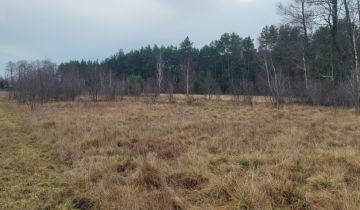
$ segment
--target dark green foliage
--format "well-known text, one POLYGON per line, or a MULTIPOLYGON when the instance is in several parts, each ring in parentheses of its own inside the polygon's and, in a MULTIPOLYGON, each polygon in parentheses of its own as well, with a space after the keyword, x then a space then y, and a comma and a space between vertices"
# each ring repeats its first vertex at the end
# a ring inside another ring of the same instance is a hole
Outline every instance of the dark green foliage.
POLYGON ((191 59, 191 66, 194 78, 192 92, 195 93, 206 93, 205 87, 206 83, 205 79, 208 71, 221 88, 222 92, 229 93, 231 80, 235 78, 243 77, 249 81, 254 82, 257 68, 257 56, 253 41, 250 37, 243 39, 234 33, 224 33, 220 39, 214 41, 200 49, 196 49, 188 36, 180 43, 179 47, 175 46, 159 47, 156 45, 152 47, 150 46, 145 47, 125 53, 121 50, 110 58, 106 59, 102 62, 82 61, 71 61, 67 63, 63 63, 59 65, 59 72, 60 74, 73 69, 79 70, 80 74, 84 74, 90 65, 92 67, 96 66, 106 69, 110 69, 116 73, 118 77, 125 79, 132 75, 136 75, 145 80, 156 77, 156 61, 161 51, 165 64, 164 75, 171 75, 174 82, 174 92, 184 92, 183 87, 181 71, 181 65, 187 62, 187 59, 191 59))
MULTIPOLYGON (((59 74, 72 70, 77 70, 81 77, 89 68, 110 69, 120 78, 125 80, 131 78, 135 75, 144 81, 156 79, 156 67, 157 59, 161 52, 164 62, 164 70, 163 91, 165 91, 170 80, 175 93, 184 93, 184 73, 182 67, 189 62, 191 63, 191 93, 202 94, 214 93, 215 86, 218 93, 233 94, 244 94, 243 84, 253 84, 253 94, 269 94, 263 60, 265 58, 271 61, 268 65, 274 68, 284 81, 278 81, 283 87, 287 87, 283 94, 294 94, 303 97, 308 93, 298 91, 304 89, 303 54, 303 33, 299 27, 286 24, 278 26, 273 25, 264 27, 258 39, 259 43, 258 50, 255 49, 254 41, 251 37, 241 38, 237 33, 225 33, 218 39, 200 49, 196 49, 188 36, 177 46, 148 46, 126 53, 121 50, 113 56, 101 62, 95 61, 72 61, 59 65, 59 74)), ((347 80, 351 63, 351 48, 346 36, 345 24, 344 20, 339 20, 337 38, 341 57, 336 57, 337 65, 333 67, 332 48, 332 38, 331 29, 327 26, 318 27, 308 38, 308 51, 307 60, 309 85, 327 80, 335 81, 334 85, 347 80), (336 66, 343 66, 337 69, 336 66)), ((128 94, 131 94, 128 87, 128 94)))
MULTIPOLYGON (((278 106, 286 101, 301 102, 320 105, 343 105, 360 104, 359 81, 354 80, 359 73, 355 73, 355 48, 360 52, 360 45, 352 41, 349 28, 351 25, 356 38, 360 32, 358 26, 338 17, 334 17, 335 22, 314 27, 314 31, 308 31, 301 26, 292 22, 278 26, 272 25, 263 28, 258 39, 258 49, 255 48, 254 40, 250 37, 241 38, 237 33, 225 33, 217 40, 213 41, 199 49, 195 47, 193 43, 188 36, 177 46, 148 46, 127 52, 121 50, 111 57, 102 61, 72 61, 60 64, 57 69, 56 75, 51 78, 59 83, 56 93, 63 92, 63 97, 50 97, 56 100, 67 98, 73 100, 83 92, 89 93, 96 102, 99 96, 115 100, 116 96, 129 95, 137 96, 154 92, 168 93, 207 94, 210 99, 213 95, 226 94, 232 94, 235 101, 239 103, 241 96, 264 95, 270 96, 274 104, 278 106), (157 68, 161 59, 161 68, 157 68)), ((7 87, 6 81, 0 79, 0 88, 7 87)), ((41 78, 41 74, 36 73, 30 76, 41 78)), ((18 69, 24 69, 19 62, 18 69)), ((32 72, 30 67, 26 72, 32 72)), ((247 102, 251 104, 250 97, 247 102)))

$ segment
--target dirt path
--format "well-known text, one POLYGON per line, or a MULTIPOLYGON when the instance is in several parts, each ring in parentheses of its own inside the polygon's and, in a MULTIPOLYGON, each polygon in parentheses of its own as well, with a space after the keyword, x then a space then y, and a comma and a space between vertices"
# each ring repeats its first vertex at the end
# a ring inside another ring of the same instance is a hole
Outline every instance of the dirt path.
POLYGON ((27 124, 16 111, 16 109, 7 101, 0 98, 0 210, 15 209, 71 209, 74 191, 70 190, 71 185, 62 178, 62 167, 55 162, 53 156, 47 147, 40 144, 36 141, 36 137, 32 133, 27 124))

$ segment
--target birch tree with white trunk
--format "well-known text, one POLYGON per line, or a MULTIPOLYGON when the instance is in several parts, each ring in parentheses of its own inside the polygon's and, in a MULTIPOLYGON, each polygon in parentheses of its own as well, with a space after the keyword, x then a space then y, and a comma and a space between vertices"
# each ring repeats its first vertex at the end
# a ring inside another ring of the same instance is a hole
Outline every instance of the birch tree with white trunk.
POLYGON ((313 6, 310 0, 291 0, 287 5, 281 4, 281 2, 278 6, 279 14, 284 17, 284 21, 295 26, 300 28, 302 32, 303 39, 302 54, 302 67, 304 74, 305 87, 308 88, 309 70, 308 71, 309 49, 309 30, 310 32, 314 21, 315 15, 313 6))

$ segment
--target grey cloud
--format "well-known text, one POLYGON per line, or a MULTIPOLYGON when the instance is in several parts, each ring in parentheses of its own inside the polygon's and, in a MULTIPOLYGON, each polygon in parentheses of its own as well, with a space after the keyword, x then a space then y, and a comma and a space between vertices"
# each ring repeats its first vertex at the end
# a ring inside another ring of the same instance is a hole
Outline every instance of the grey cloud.
POLYGON ((50 58, 54 61, 59 62, 75 59, 103 59, 111 55, 120 49, 128 50, 135 49, 148 44, 157 44, 162 45, 177 44, 188 34, 192 40, 199 47, 219 37, 223 32, 235 32, 243 36, 251 35, 255 39, 264 25, 277 23, 281 20, 276 14, 275 6, 279 0, 138 0, 65 0, 59 1, 37 0, 0 0, 0 74, 7 61, 22 59, 37 59, 50 58))

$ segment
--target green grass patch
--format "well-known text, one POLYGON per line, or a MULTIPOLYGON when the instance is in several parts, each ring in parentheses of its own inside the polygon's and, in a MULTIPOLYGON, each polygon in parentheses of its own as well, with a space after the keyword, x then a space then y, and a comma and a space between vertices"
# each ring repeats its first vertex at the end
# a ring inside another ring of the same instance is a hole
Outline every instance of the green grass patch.
POLYGON ((317 189, 328 189, 332 187, 332 182, 327 178, 319 178, 321 179, 317 179, 314 183, 313 186, 317 189))
POLYGON ((21 209, 73 209, 72 201, 75 193, 70 182, 67 182, 61 173, 63 167, 55 162, 54 158, 51 153, 49 148, 37 142, 36 136, 34 135, 24 119, 7 101, 0 101, 0 133, 1 133, 0 144, 0 209, 10 209, 14 210, 21 209))
POLYGON ((0 101, 0 110, 4 111, 8 110, 9 106, 7 103, 0 101))

